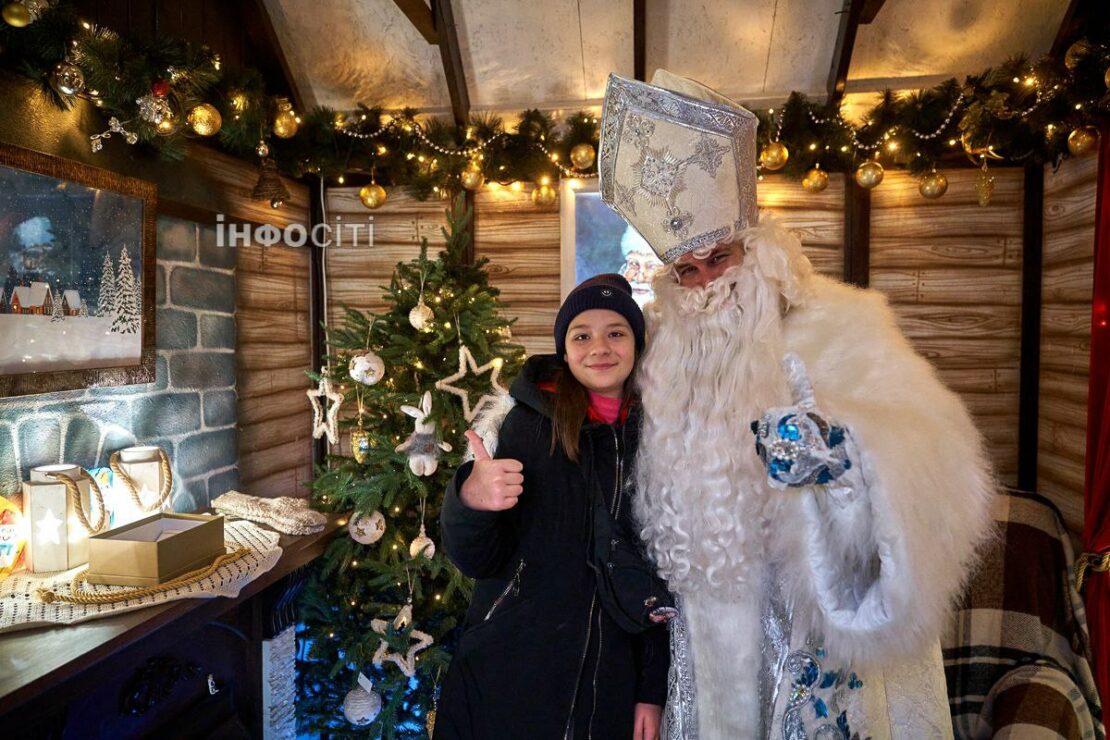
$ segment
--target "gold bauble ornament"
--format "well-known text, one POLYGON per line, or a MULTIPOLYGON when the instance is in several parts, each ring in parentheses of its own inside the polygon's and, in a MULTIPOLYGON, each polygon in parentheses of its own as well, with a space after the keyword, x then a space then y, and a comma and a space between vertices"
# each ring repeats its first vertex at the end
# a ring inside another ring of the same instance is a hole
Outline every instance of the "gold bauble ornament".
POLYGON ((273 122, 273 133, 280 138, 286 139, 291 138, 296 135, 299 127, 299 122, 290 102, 282 97, 277 104, 277 112, 274 117, 273 122))
POLYGON ((1087 55, 1091 48, 1089 43, 1084 39, 1080 39, 1069 46, 1065 53, 1064 60, 1065 67, 1070 71, 1075 71, 1083 57, 1087 55))
POLYGON ((884 170, 882 166, 878 161, 873 160, 869 160, 862 163, 857 169, 855 173, 855 180, 858 185, 866 189, 872 189, 877 186, 882 182, 884 175, 884 170))
POLYGON ((1107 88, 1110 88, 1110 66, 1108 66, 1104 74, 1104 83, 1107 88))
POLYGON ((759 155, 759 163, 766 169, 770 171, 776 171, 785 166, 789 157, 789 151, 781 142, 773 141, 762 149, 759 155))
POLYGON ((27 7, 22 2, 10 2, 3 7, 2 16, 5 22, 9 25, 16 28, 21 28, 25 27, 31 23, 33 19, 27 7))
POLYGON ((352 455, 359 464, 366 462, 370 448, 370 437, 368 432, 363 429, 359 428, 351 431, 351 438, 350 436, 352 455))
POLYGON ((194 107, 188 112, 186 120, 193 132, 204 137, 212 136, 219 132, 222 124, 222 118, 218 110, 212 105, 208 103, 203 103, 194 107))
POLYGON ((575 168, 579 170, 585 170, 591 167, 595 160, 596 154, 594 147, 589 143, 580 143, 572 148, 569 155, 572 163, 575 168))
POLYGON ((829 176, 827 172, 817 167, 808 170, 805 174, 802 180, 802 186, 805 191, 812 193, 818 193, 826 189, 829 183, 829 176))
POLYGON ((921 195, 927 199, 937 199, 944 195, 948 187, 948 181, 945 175, 932 171, 921 180, 919 186, 919 191, 921 195))
POLYGON ((264 141, 260 141, 256 148, 256 153, 259 157, 264 158, 269 156, 270 150, 268 144, 264 141))
POLYGON ((85 89, 85 78, 81 68, 65 60, 55 65, 51 75, 51 82, 54 88, 64 95, 70 96, 78 94, 85 89))
POLYGON ((540 184, 532 191, 532 201, 535 206, 543 208, 549 207, 555 204, 557 200, 557 192, 554 187, 549 184, 540 184))
POLYGON ((427 327, 429 327, 431 322, 434 317, 434 312, 424 303, 423 298, 420 298, 417 305, 410 310, 408 318, 411 326, 419 331, 423 330, 427 327))
POLYGON ((485 179, 483 174, 480 168, 475 168, 469 167, 460 174, 460 180, 463 187, 468 190, 473 191, 480 189, 484 183, 485 179))
POLYGON ((385 202, 387 198, 387 193, 383 187, 375 183, 371 183, 362 187, 359 192, 359 196, 360 200, 365 207, 372 210, 381 207, 385 202))
POLYGON ((1077 157, 1085 157, 1094 154, 1098 148, 1098 131, 1096 127, 1092 126, 1083 126, 1072 131, 1069 135, 1067 141, 1068 150, 1071 155, 1077 157))

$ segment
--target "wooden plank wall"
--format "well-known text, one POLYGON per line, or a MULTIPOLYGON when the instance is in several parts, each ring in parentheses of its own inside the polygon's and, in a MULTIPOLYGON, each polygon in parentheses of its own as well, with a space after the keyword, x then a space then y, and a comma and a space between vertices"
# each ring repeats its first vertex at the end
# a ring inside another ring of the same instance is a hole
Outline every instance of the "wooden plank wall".
POLYGON ((798 181, 781 176, 765 176, 758 186, 758 203, 760 208, 779 218, 784 225, 794 231, 802 242, 803 248, 817 272, 839 279, 843 273, 844 217, 844 200, 845 176, 840 173, 830 174, 829 185, 824 192, 817 194, 806 193, 801 187, 798 181))
POLYGON ((871 230, 871 286, 887 294, 902 327, 918 351, 932 362, 947 385, 962 396, 984 434, 999 477, 1004 483, 1016 485, 1022 252, 1023 170, 996 168, 994 196, 989 207, 978 206, 974 187, 978 172, 973 169, 945 171, 950 183, 946 196, 934 202, 923 199, 918 191, 918 181, 906 172, 888 172, 882 184, 872 191, 871 230))
POLYGON ((419 254, 420 240, 427 237, 432 258, 445 244, 441 230, 446 224, 445 213, 447 203, 440 200, 419 201, 398 190, 390 190, 386 203, 373 212, 363 206, 358 197, 358 187, 328 188, 326 195, 326 219, 335 234, 340 227, 344 228, 342 246, 332 246, 325 250, 325 280, 327 288, 327 311, 329 323, 342 325, 344 304, 361 311, 379 311, 386 307, 383 288, 387 288, 396 263, 415 259, 419 254), (359 245, 351 245, 351 224, 361 225, 364 242, 359 245), (372 240, 366 239, 372 226, 372 240))
MULTIPOLYGON (((309 332, 309 250, 276 244, 272 246, 236 246, 237 298, 237 371, 240 490, 262 496, 305 496, 312 479, 311 452, 311 409, 304 391, 311 385, 304 373, 311 363, 309 332)), ((286 180, 291 196, 280 211, 248 199, 257 179, 257 169, 210 150, 204 156, 212 160, 208 169, 219 177, 219 189, 235 204, 227 222, 268 223, 282 229, 291 224, 309 224, 308 190, 302 185, 286 180)))
POLYGON ((1039 433, 1037 489, 1058 504, 1071 531, 1080 532, 1082 524, 1087 411, 1097 174, 1097 157, 1065 161, 1056 173, 1046 165, 1044 197, 1044 248, 1043 255, 1039 433))

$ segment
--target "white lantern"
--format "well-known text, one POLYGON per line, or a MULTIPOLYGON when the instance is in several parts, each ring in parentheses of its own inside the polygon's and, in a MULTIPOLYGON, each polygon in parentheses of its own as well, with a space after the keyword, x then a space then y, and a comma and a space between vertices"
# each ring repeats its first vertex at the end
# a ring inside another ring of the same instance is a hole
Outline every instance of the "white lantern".
POLYGON ((74 505, 80 505, 86 513, 91 510, 90 481, 81 475, 81 467, 69 464, 37 466, 30 471, 30 480, 22 483, 23 501, 23 512, 27 534, 26 563, 28 570, 35 573, 67 570, 88 562, 88 542, 89 532, 82 523, 74 505), (80 499, 74 502, 65 484, 55 479, 52 474, 62 474, 75 482, 80 499))
POLYGON ((122 449, 111 457, 112 470, 116 473, 113 480, 112 503, 112 526, 120 526, 133 522, 157 512, 166 510, 169 504, 169 494, 172 487, 172 477, 167 476, 168 465, 164 465, 164 452, 158 446, 137 446, 122 449))

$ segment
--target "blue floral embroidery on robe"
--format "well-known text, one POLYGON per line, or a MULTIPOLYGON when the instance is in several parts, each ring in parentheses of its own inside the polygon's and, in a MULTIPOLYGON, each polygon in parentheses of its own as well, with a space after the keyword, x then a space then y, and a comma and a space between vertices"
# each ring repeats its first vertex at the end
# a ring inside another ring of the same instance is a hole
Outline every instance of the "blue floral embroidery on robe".
POLYGON ((804 649, 793 651, 787 656, 785 667, 792 677, 791 689, 782 724, 783 740, 833 739, 838 740, 869 740, 852 731, 847 716, 847 710, 839 710, 843 699, 847 699, 847 693, 862 688, 863 684, 855 672, 849 672, 845 670, 823 671, 821 662, 827 655, 821 646, 811 652, 804 649), (835 716, 835 721, 830 721, 831 716, 835 716))

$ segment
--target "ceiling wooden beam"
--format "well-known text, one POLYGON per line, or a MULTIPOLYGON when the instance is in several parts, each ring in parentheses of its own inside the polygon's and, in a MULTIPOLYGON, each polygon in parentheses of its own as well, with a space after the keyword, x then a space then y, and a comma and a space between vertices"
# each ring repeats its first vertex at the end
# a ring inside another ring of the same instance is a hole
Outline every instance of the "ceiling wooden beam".
POLYGON ((863 0, 863 6, 860 18, 860 24, 866 25, 872 23, 886 0, 863 0))
POLYGON ((470 104, 457 30, 453 15, 451 0, 432 0, 432 13, 451 103, 452 111, 456 125, 465 126, 469 118, 470 104))
POLYGON ((439 37, 437 33, 432 10, 424 0, 393 0, 398 7, 429 44, 435 45, 439 43, 439 37))
POLYGON ((866 1, 862 0, 845 0, 841 13, 837 39, 835 45, 827 88, 829 103, 838 104, 844 95, 851 59, 858 29, 866 1))
POLYGON ((646 40, 645 36, 646 18, 646 0, 633 0, 633 22, 634 66, 634 79, 641 81, 646 81, 646 40))
POLYGON ((281 45, 271 16, 262 0, 252 0, 242 5, 244 33, 247 44, 259 57, 251 61, 256 67, 260 67, 267 82, 272 82, 272 77, 279 74, 291 94, 293 104, 298 111, 305 111, 309 107, 305 98, 298 86, 290 65, 281 45))

